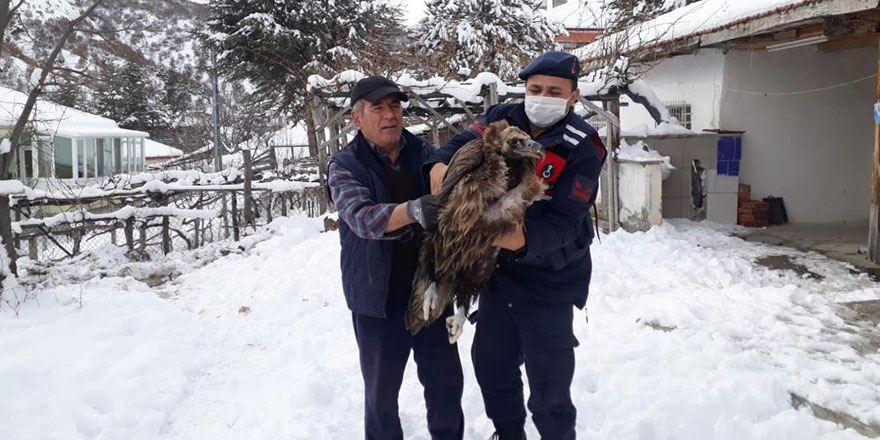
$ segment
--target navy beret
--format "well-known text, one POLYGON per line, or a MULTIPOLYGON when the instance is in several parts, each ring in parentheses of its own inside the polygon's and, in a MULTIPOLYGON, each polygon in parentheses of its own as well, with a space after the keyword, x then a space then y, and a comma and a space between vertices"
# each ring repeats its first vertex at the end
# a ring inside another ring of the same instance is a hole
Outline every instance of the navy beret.
POLYGON ((520 79, 525 80, 529 77, 536 74, 560 77, 576 80, 579 78, 581 69, 578 59, 573 54, 557 51, 549 51, 537 57, 524 69, 519 74, 520 79))

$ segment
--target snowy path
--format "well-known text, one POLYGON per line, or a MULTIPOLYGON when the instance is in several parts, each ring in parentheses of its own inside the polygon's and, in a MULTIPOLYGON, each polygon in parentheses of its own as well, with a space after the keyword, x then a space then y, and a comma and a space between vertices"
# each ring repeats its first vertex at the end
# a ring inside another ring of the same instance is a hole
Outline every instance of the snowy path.
MULTIPOLYGON (((272 224, 274 235, 263 234, 244 241, 244 250, 220 257, 221 246, 177 255, 164 263, 127 263, 117 251, 52 268, 47 275, 31 275, 42 283, 14 313, 5 302, 0 312, 0 439, 362 439, 362 388, 349 314, 342 299, 338 267, 338 235, 318 233, 319 220, 285 219, 272 224), (154 289, 136 280, 167 273, 179 274, 174 281, 154 289)), ((851 274, 845 265, 816 256, 749 243, 724 235, 711 226, 684 222, 664 225, 645 234, 615 233, 594 246, 594 277, 587 325, 583 312, 576 313, 577 367, 574 388, 580 438, 611 439, 852 439, 865 437, 791 407, 791 391, 819 405, 854 416, 864 423, 880 425, 880 353, 859 354, 853 347, 859 336, 833 312, 834 302, 880 299, 880 286, 866 277, 851 274), (754 258, 785 253, 825 279, 817 281, 759 267, 754 258)), ((468 327, 460 345, 466 375, 465 406, 468 439, 485 439, 492 433, 473 377, 469 351, 474 328, 468 327)), ((427 439, 421 391, 411 362, 401 393, 401 414, 407 438, 427 439)), ((529 438, 538 438, 531 425, 529 438)))

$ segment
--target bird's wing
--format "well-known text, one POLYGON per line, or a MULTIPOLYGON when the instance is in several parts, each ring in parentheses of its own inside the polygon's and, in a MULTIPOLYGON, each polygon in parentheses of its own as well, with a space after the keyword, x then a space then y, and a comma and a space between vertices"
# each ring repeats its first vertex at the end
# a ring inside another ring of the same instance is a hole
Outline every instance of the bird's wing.
POLYGON ((471 173, 481 165, 484 159, 482 137, 472 141, 461 147, 454 155, 451 161, 442 185, 439 197, 440 202, 448 199, 450 193, 453 189, 463 177, 471 173))

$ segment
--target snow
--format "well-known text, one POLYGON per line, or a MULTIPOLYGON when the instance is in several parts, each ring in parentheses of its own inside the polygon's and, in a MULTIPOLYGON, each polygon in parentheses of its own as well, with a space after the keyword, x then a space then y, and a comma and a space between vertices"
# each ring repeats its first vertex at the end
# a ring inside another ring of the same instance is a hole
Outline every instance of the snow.
POLYGON ((659 162, 663 181, 670 176, 672 171, 676 169, 671 163, 671 156, 663 156, 657 151, 652 149, 642 141, 638 141, 635 145, 629 145, 625 139, 621 139, 621 143, 617 151, 615 156, 618 161, 643 162, 659 162))
POLYGON ((12 227, 17 233, 21 233, 23 226, 45 226, 51 228, 63 224, 79 222, 86 220, 111 220, 115 219, 122 220, 130 218, 137 218, 141 219, 153 216, 169 216, 188 219, 208 219, 218 217, 219 210, 184 209, 171 206, 157 207, 142 207, 126 206, 116 211, 98 214, 84 211, 63 212, 46 218, 34 218, 12 223, 12 227))
MULTIPOLYGON (((77 182, 71 182, 71 185, 59 188, 35 189, 23 186, 5 186, 19 196, 12 197, 11 204, 15 205, 18 199, 49 199, 66 200, 88 198, 115 197, 158 192, 162 193, 186 191, 231 190, 244 190, 244 184, 241 180, 241 172, 234 168, 228 168, 218 173, 206 173, 195 170, 168 170, 152 172, 145 172, 133 175, 119 174, 87 186, 77 186, 77 182)), ((267 179, 252 182, 252 189, 257 190, 266 190, 274 192, 301 191, 307 188, 316 187, 318 183, 304 182, 288 180, 273 180, 267 179)))
POLYGON ((5 154, 10 152, 11 148, 11 141, 7 138, 3 138, 5 139, 0 140, 0 154, 5 154))
POLYGON ((659 112, 660 121, 665 122, 671 122, 673 119, 663 101, 658 97, 651 86, 645 81, 641 79, 637 79, 628 83, 628 88, 630 92, 648 101, 648 105, 655 109, 659 112))
MULTIPOLYGON (((734 24, 747 21, 773 12, 780 8, 797 7, 824 2, 830 2, 831 0, 702 0, 674 10, 649 21, 640 24, 626 31, 606 37, 612 41, 621 41, 621 45, 616 48, 625 52, 639 48, 657 45, 683 38, 709 33, 734 24)), ((607 44, 601 40, 572 51, 579 58, 592 58, 600 55, 607 44)))
POLYGON ((26 188, 21 181, 17 180, 0 180, 0 194, 8 195, 13 194, 20 194, 25 192, 26 188))
POLYGON ((668 136, 695 136, 699 134, 678 124, 677 121, 672 121, 675 123, 662 122, 655 127, 649 127, 645 124, 641 124, 626 130, 622 131, 621 135, 625 137, 638 137, 642 138, 668 136))
MULTIPOLYGON (((46 268, 22 260, 22 286, 4 293, 0 307, 0 387, 0 438, 91 438, 174 439, 233 438, 345 439, 362 437, 363 388, 355 341, 341 290, 338 234, 323 232, 321 219, 283 218, 238 243, 222 243, 148 262, 129 262, 121 248, 112 247, 46 268), (144 280, 168 280, 150 289, 144 280)), ((851 274, 849 266, 814 254, 750 243, 727 235, 734 227, 682 221, 668 222, 645 233, 614 232, 593 245, 594 268, 587 324, 582 311, 575 314, 577 366, 572 394, 578 409, 578 437, 609 439, 860 439, 865 437, 791 407, 790 391, 821 405, 847 413, 866 423, 880 423, 880 353, 859 354, 852 346, 860 337, 835 313, 836 301, 880 298, 880 287, 867 276, 851 274), (782 253, 826 278, 817 280, 755 266, 755 258, 782 253)), ((468 325, 459 346, 465 373, 466 438, 487 438, 491 434, 469 357, 474 328, 468 325)), ((410 359, 400 396, 401 419, 407 439, 428 439, 422 391, 410 359)), ((527 427, 530 438, 539 438, 530 420, 527 427)))
MULTIPOLYGON (((68 107, 46 100, 38 99, 31 115, 30 121, 36 128, 39 133, 46 135, 58 135, 72 137, 131 137, 142 138, 147 137, 149 133, 119 128, 115 121, 68 107)), ((11 126, 15 124, 27 100, 27 95, 0 85, 0 126, 11 126)))
POLYGON ((602 27, 602 6, 603 0, 571 0, 559 6, 553 7, 549 9, 545 12, 545 16, 551 20, 560 23, 567 29, 578 29, 602 27))
POLYGON ((146 138, 144 144, 145 156, 147 159, 154 158, 168 158, 180 156, 184 153, 181 150, 146 138))

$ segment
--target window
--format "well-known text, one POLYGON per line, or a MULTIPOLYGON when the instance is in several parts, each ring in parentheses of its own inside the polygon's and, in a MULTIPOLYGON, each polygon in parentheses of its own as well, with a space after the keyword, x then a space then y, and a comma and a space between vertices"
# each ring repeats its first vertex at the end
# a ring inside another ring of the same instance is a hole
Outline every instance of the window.
POLYGON ((129 167, 131 154, 130 147, 130 143, 128 138, 122 138, 121 141, 121 145, 122 157, 121 168, 123 172, 128 173, 131 171, 129 167))
POLYGON ((55 165, 55 177, 60 178, 73 178, 73 166, 72 145, 72 141, 70 138, 60 137, 56 137, 55 140, 54 161, 55 165))
POLYGON ((122 157, 121 138, 114 138, 113 142, 114 171, 116 174, 124 172, 122 163, 122 157))
POLYGON ((27 178, 33 178, 34 160, 34 151, 31 147, 27 147, 22 151, 23 155, 21 157, 21 165, 22 171, 20 176, 27 178))
POLYGON ((138 139, 134 139, 133 141, 135 145, 135 154, 134 158, 137 171, 144 171, 144 141, 143 137, 138 139))
POLYGON ((113 140, 110 138, 105 138, 103 139, 98 139, 100 153, 99 153, 103 160, 99 165, 99 175, 104 176, 109 176, 114 174, 113 166, 114 162, 113 151, 113 140))
POLYGON ((567 0, 552 0, 552 7, 557 7, 567 3, 567 0))
POLYGON ((37 177, 49 177, 53 176, 52 171, 52 162, 53 158, 52 151, 52 139, 42 138, 38 142, 38 147, 36 152, 38 164, 37 177))
POLYGON ((92 138, 86 138, 85 141, 85 154, 86 172, 84 177, 96 177, 97 173, 97 158, 96 139, 92 138))
POLYGON ((77 139, 76 143, 77 157, 77 178, 85 178, 86 176, 87 165, 86 163, 85 140, 81 139, 77 139))
POLYGON ((670 101, 664 103, 668 109, 671 115, 677 119, 681 125, 688 129, 692 129, 692 111, 691 104, 684 101, 670 101))

